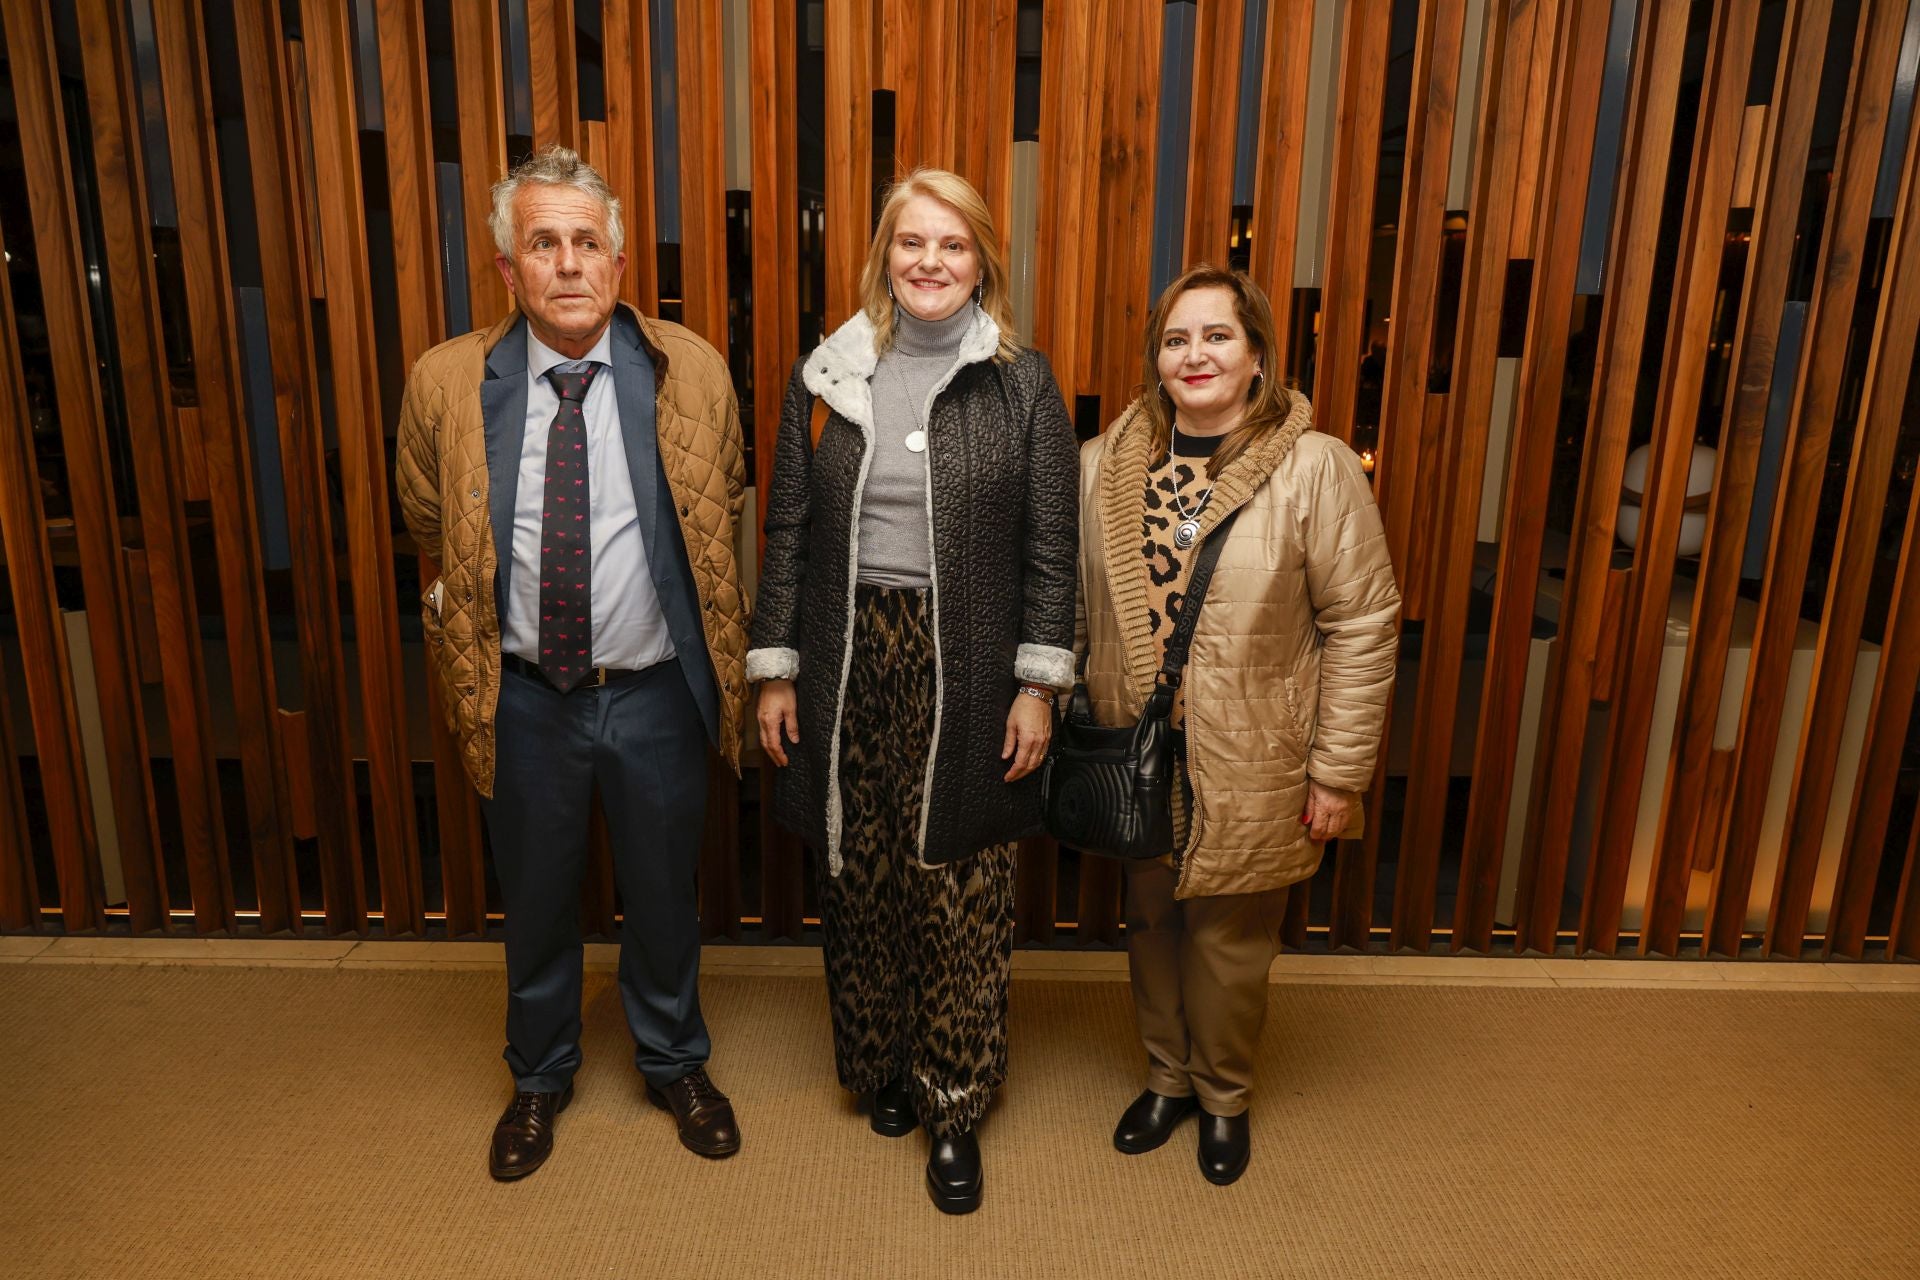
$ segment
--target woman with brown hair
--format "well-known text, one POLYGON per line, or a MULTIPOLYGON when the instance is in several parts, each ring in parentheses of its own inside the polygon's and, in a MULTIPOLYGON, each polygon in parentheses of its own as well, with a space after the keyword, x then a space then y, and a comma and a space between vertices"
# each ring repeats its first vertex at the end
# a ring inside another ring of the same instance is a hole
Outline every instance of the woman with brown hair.
POLYGON ((1016 839, 1039 829, 1038 769, 1051 738, 1053 695, 1071 685, 1077 495, 1074 435, 1047 361, 1015 338, 1007 278, 987 205, 962 177, 919 169, 895 185, 884 202, 861 279, 862 309, 796 366, 786 394, 766 518, 766 549, 747 657, 747 678, 759 682, 759 741, 777 767, 776 815, 816 850, 838 1079, 866 1100, 874 1131, 898 1137, 923 1124, 932 1139, 926 1183, 936 1206, 955 1214, 978 1207, 983 1179, 974 1128, 1004 1078, 1016 839), (816 398, 826 412, 814 440, 816 398))
POLYGON ((1350 830, 1371 777, 1395 669, 1398 596, 1374 499, 1357 457, 1344 443, 1311 430, 1311 404, 1281 382, 1270 303, 1246 274, 1202 265, 1186 271, 1164 290, 1148 322, 1145 366, 1150 390, 1082 451, 1080 565, 1086 684, 1097 722, 1133 724, 1150 696, 1198 549, 1223 521, 1234 515, 1199 613, 1173 715, 1183 767, 1175 787, 1175 840, 1166 857, 1129 864, 1126 887, 1128 952, 1138 1026, 1148 1061, 1146 1088, 1120 1117, 1113 1144, 1128 1155, 1158 1148, 1187 1114, 1201 1112, 1198 1158, 1204 1177, 1221 1186, 1239 1178, 1250 1158, 1248 1098, 1288 888, 1313 876, 1327 840, 1350 830))

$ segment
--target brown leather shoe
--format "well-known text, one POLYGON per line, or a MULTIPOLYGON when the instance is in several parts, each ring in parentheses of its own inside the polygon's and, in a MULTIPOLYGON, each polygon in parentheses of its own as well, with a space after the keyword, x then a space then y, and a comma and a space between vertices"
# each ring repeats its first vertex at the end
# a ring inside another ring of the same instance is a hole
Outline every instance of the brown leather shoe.
POLYGON ((729 1099, 713 1084, 703 1066, 664 1087, 648 1084, 646 1092, 650 1102, 658 1108, 671 1111, 676 1119, 681 1143, 690 1150, 703 1156, 717 1158, 732 1155, 740 1149, 740 1136, 729 1099))
POLYGON ((571 1101, 573 1090, 570 1084, 561 1092, 517 1092, 497 1123, 492 1138, 488 1169, 495 1180, 510 1181, 525 1177, 540 1167, 552 1152, 555 1118, 571 1101))

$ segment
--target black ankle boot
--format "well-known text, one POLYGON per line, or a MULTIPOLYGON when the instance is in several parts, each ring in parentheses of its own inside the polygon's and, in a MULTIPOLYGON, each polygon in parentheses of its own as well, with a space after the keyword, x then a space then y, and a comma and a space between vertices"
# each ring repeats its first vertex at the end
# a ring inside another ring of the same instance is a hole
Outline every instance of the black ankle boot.
POLYGON ((918 1126, 910 1094, 904 1080, 895 1080, 875 1091, 871 1096, 870 1111, 870 1126, 873 1131, 884 1136, 901 1137, 913 1131, 918 1126))
POLYGON ((1229 1117, 1215 1116, 1203 1110, 1200 1117, 1198 1149, 1198 1162, 1204 1177, 1215 1185, 1226 1186, 1237 1180, 1245 1170, 1250 1160, 1250 1127, 1247 1113, 1229 1117))
POLYGON ((933 1139, 926 1172, 926 1183, 929 1194, 936 1207, 947 1214, 967 1214, 979 1208, 983 1181, 977 1140, 971 1130, 948 1137, 933 1139))
POLYGON ((1171 1097, 1159 1094, 1149 1089, 1141 1093, 1123 1113, 1114 1131, 1113 1144, 1120 1152, 1131 1155, 1144 1153, 1156 1149, 1165 1143, 1183 1119, 1197 1109, 1198 1103, 1195 1097, 1171 1097))

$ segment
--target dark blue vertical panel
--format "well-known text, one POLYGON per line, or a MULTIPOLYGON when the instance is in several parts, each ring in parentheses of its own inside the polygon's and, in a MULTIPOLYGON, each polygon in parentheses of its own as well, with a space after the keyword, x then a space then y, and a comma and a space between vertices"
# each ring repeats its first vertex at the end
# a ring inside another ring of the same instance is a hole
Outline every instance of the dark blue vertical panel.
POLYGON ((678 245, 681 241, 681 210, 679 160, 679 120, 677 106, 677 26, 674 0, 652 0, 648 8, 651 30, 654 141, 655 223, 659 243, 678 245))
POLYGON ((1152 231, 1151 292, 1155 297, 1181 269, 1184 252, 1184 220, 1189 156, 1196 11, 1194 0, 1169 0, 1164 9, 1162 58, 1152 231))
POLYGON ((178 222, 166 129, 165 105, 162 96, 155 39, 150 6, 146 0, 129 0, 127 9, 139 95, 150 217, 152 226, 174 228, 178 222))
POLYGON ((445 332, 452 336, 477 326, 472 319, 465 243, 466 227, 461 187, 462 173, 459 163, 441 162, 436 165, 436 188, 439 210, 441 268, 444 288, 445 332))
POLYGON ((1592 162, 1590 169, 1575 290, 1577 294, 1596 295, 1601 291, 1622 140, 1636 16, 1635 0, 1613 0, 1592 162))
POLYGON ((1251 207, 1257 174, 1260 112, 1263 87, 1264 53, 1268 15, 1268 0, 1247 0, 1244 6, 1232 204, 1236 207, 1251 207))
POLYGON ((241 363, 240 376, 252 447, 256 507, 264 569, 271 571, 292 568, 267 318, 262 288, 242 287, 235 289, 241 363))
MULTIPOLYGON (((504 94, 508 117, 508 134, 529 140, 533 135, 528 21, 525 0, 501 0, 504 94)), ((509 155, 510 163, 520 157, 509 155)))
POLYGON ((355 39, 354 68, 359 108, 359 126, 361 130, 384 131, 384 111, 377 26, 373 0, 356 0, 352 22, 355 39))
POLYGON ((1765 424, 1742 565, 1742 578, 1755 579, 1763 577, 1789 420, 1800 361, 1808 306, 1805 301, 1788 301, 1782 315, 1765 424))
POLYGON ((1911 0, 1888 118, 1888 124, 1871 216, 1878 218, 1893 217, 1901 166, 1908 140, 1915 101, 1916 79, 1920 74, 1920 0, 1911 0))

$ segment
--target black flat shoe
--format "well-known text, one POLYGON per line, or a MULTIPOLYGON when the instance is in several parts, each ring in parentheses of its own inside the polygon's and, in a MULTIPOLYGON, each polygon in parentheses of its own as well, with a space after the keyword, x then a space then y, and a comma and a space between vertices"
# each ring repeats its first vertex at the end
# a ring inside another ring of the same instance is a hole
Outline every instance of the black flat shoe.
POLYGON ((513 1181, 531 1174, 545 1162, 553 1150, 555 1121, 571 1100, 574 1092, 570 1084, 558 1092, 518 1092, 496 1123, 489 1150, 489 1172, 496 1181, 513 1181))
POLYGON ((955 1215, 970 1213, 979 1207, 983 1182, 978 1144, 973 1132, 969 1131, 946 1138, 933 1138, 926 1173, 926 1185, 932 1201, 942 1212, 955 1215))
POLYGON ((1229 1117, 1214 1116, 1203 1111, 1200 1116, 1198 1150, 1198 1162, 1203 1176, 1211 1183, 1222 1186, 1235 1182, 1244 1172, 1250 1160, 1250 1127, 1247 1113, 1229 1117))
POLYGON ((1196 1097, 1171 1097, 1159 1094, 1149 1089, 1141 1093, 1124 1111, 1113 1134, 1113 1146, 1123 1154, 1136 1155, 1151 1151, 1163 1145, 1185 1117, 1199 1108, 1196 1097))
POLYGON ((912 1106, 911 1096, 904 1082, 896 1080, 877 1090, 871 1095, 870 1112, 870 1128, 876 1133, 889 1137, 900 1137, 911 1133, 917 1126, 917 1119, 912 1106))

